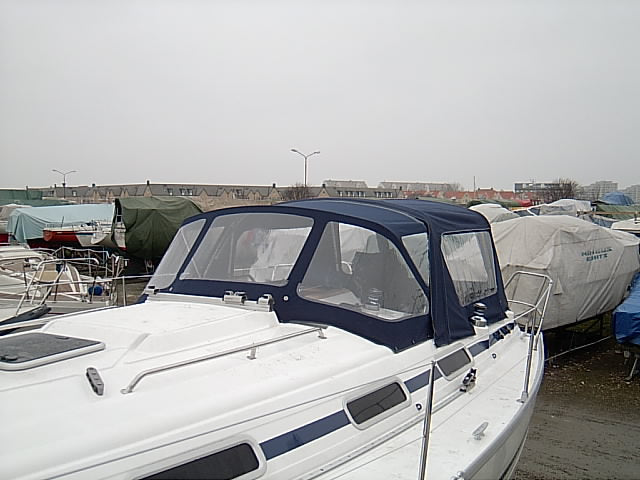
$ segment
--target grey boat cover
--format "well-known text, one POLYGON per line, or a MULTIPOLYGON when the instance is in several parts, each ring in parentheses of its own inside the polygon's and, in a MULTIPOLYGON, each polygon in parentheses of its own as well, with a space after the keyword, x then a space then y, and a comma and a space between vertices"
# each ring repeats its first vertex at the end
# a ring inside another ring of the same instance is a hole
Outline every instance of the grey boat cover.
POLYGON ((480 213, 491 223, 499 222, 510 219, 519 217, 517 214, 502 206, 498 204, 488 203, 482 203, 476 205, 470 206, 469 209, 476 211, 480 213))
POLYGON ((633 219, 629 219, 615 222, 611 225, 611 229, 624 231, 635 234, 636 236, 640 235, 640 218, 635 218, 633 219))
POLYGON ((7 226, 7 230, 18 242, 23 243, 30 239, 38 239, 43 238, 43 230, 49 226, 57 226, 78 225, 95 221, 102 221, 109 222, 113 217, 114 208, 113 204, 83 204, 79 205, 65 205, 41 207, 19 208, 11 212, 7 226))
MULTIPOLYGON (((612 310, 620 303, 634 274, 640 269, 639 238, 625 232, 608 229, 580 219, 564 215, 529 216, 492 224, 492 230, 501 271, 506 282, 513 273, 520 270, 549 275, 554 280, 543 328, 548 329, 581 321, 612 310)), ((508 298, 524 298, 532 302, 538 291, 536 282, 521 282, 512 284, 507 291, 508 298)))
POLYGON ((561 199, 551 203, 540 205, 540 215, 568 215, 576 217, 580 214, 592 211, 591 210, 591 204, 587 201, 571 199, 561 199))

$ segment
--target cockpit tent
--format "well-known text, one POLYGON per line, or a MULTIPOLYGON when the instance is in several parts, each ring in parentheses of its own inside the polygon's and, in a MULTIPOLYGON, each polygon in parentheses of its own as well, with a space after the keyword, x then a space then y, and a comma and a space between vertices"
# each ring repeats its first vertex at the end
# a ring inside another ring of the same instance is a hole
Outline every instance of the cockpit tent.
POLYGON ((24 243, 28 240, 43 238, 43 230, 49 226, 67 226, 93 222, 108 222, 112 219, 114 210, 113 204, 83 204, 79 205, 66 205, 39 207, 19 208, 11 212, 6 230, 20 243, 24 243))
MULTIPOLYGON (((577 218, 563 215, 549 216, 529 216, 492 224, 493 234, 500 266, 505 281, 518 270, 549 275, 554 282, 550 296, 543 328, 548 329, 581 321, 612 310, 620 303, 633 276, 640 269, 639 247, 640 239, 630 234, 601 227, 577 218)), ((512 299, 515 293, 511 288, 518 288, 517 298, 535 298, 537 291, 529 291, 526 282, 519 285, 513 284, 506 292, 512 299)))
MULTIPOLYGON (((201 233, 199 229, 213 229, 217 221, 222 226, 239 218, 236 228, 245 227, 239 238, 256 226, 252 223, 256 214, 275 215, 286 225, 290 216, 313 224, 297 259, 289 268, 288 278, 282 282, 266 282, 263 277, 250 282, 238 281, 235 285, 250 301, 270 296, 274 301, 274 309, 281 322, 308 322, 332 325, 399 351, 432 337, 439 346, 476 334, 470 318, 475 312, 475 302, 482 302, 486 307, 484 314, 488 324, 502 320, 508 307, 488 223, 482 215, 463 207, 437 202, 410 200, 311 199, 266 206, 250 206, 216 210, 192 217, 185 221, 182 228, 200 232, 188 242, 195 254, 177 260, 170 255, 171 248, 189 237, 179 236, 161 262, 156 273, 161 284, 155 283, 148 288, 179 294, 223 297, 234 283, 225 276, 196 276, 208 269, 222 251, 224 259, 235 258, 231 252, 226 257, 226 249, 211 251, 209 232, 201 233), (341 243, 324 236, 325 229, 331 230, 339 224, 367 229, 394 245, 402 258, 402 262, 388 262, 387 252, 365 250, 353 253, 350 248, 358 241, 350 235, 345 240, 347 253, 354 258, 351 266, 352 278, 379 280, 377 275, 367 275, 373 266, 385 269, 384 282, 400 293, 410 293, 406 281, 413 279, 430 301, 428 311, 392 320, 384 320, 334 304, 313 301, 299 294, 313 266, 315 279, 330 278, 326 283, 333 284, 333 274, 347 274, 338 263, 341 256, 341 243), (405 242, 417 235, 426 238, 427 248, 419 254, 428 270, 425 278, 405 248, 405 242), (405 265, 412 271, 411 278, 393 271, 405 265), (319 262, 316 270, 315 253, 332 252, 319 262)), ((285 244, 285 249, 292 245, 300 246, 295 230, 301 226, 297 222, 285 244)), ((235 245, 235 241, 223 236, 215 245, 235 245)), ((275 250, 267 254, 280 258, 281 251, 275 250)))

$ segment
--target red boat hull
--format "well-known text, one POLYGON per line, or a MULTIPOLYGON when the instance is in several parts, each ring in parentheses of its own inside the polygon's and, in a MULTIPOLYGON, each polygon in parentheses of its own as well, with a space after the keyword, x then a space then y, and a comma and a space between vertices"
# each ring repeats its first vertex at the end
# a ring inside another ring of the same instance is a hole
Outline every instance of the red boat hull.
POLYGON ((55 243, 75 244, 79 244, 78 240, 76 236, 75 232, 69 231, 63 231, 51 230, 47 229, 43 231, 43 238, 46 242, 55 243))

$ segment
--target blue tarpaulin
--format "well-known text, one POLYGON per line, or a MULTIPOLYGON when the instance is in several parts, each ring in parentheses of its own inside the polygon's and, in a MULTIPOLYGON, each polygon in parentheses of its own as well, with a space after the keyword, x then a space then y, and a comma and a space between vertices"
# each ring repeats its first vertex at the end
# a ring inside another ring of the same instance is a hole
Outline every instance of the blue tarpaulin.
POLYGON ((601 201, 607 204, 612 205, 633 205, 634 203, 632 199, 627 195, 618 191, 610 192, 604 195, 601 199, 601 201))
POLYGON ((111 222, 114 212, 114 204, 82 204, 80 205, 68 205, 41 207, 19 208, 13 211, 8 219, 7 230, 19 243, 24 243, 28 240, 43 238, 43 230, 48 226, 55 226, 78 225, 95 221, 111 222))
POLYGON ((640 273, 635 275, 631 285, 631 291, 627 299, 616 308, 613 315, 614 327, 616 338, 619 343, 632 343, 640 346, 640 273))

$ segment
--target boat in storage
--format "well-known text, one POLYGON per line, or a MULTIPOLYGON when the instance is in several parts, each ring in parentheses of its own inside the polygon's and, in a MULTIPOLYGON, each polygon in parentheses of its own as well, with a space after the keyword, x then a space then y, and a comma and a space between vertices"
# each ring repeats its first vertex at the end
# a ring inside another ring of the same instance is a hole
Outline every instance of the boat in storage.
MULTIPOLYGON (((12 237, 21 244, 39 242, 44 242, 45 230, 50 229, 49 236, 52 241, 56 240, 56 229, 67 226, 76 226, 93 222, 109 220, 113 217, 114 206, 109 204, 83 204, 79 205, 66 205, 39 207, 21 208, 12 211, 8 220, 7 230, 12 237)), ((68 240, 75 238, 75 234, 61 230, 62 240, 68 240)), ((77 238, 73 242, 77 242, 77 238)))
POLYGON ((5 442, 0 452, 0 477, 16 479, 72 478, 147 479, 414 479, 425 473, 428 479, 483 479, 510 478, 523 445, 543 371, 544 358, 540 325, 550 281, 542 275, 527 274, 541 281, 541 296, 517 319, 506 298, 489 226, 482 215, 458 206, 415 200, 370 201, 315 199, 258 207, 237 207, 199 214, 184 221, 137 304, 125 307, 90 311, 57 318, 36 332, 17 333, 0 338, 0 404, 5 442))
MULTIPOLYGON (((545 325, 547 329, 573 324, 611 311, 621 302, 634 275, 640 267, 639 245, 640 239, 628 233, 607 228, 566 215, 543 215, 525 217, 492 224, 494 238, 503 276, 507 278, 515 272, 526 271, 548 275, 553 281, 553 289, 548 303, 545 325)), ((533 298, 537 295, 537 285, 531 285, 529 279, 523 278, 518 282, 513 282, 508 293, 512 293, 522 299, 533 298)))

